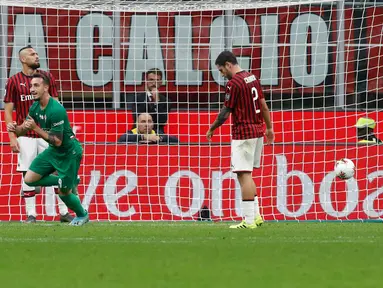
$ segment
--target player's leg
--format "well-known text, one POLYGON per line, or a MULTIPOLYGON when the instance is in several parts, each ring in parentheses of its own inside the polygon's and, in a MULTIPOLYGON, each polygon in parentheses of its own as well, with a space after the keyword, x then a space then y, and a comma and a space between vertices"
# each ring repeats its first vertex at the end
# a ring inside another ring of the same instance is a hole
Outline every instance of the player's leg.
POLYGON ((245 140, 232 140, 232 147, 231 145, 232 153, 231 157, 232 165, 232 171, 237 174, 237 177, 241 188, 242 198, 241 206, 242 212, 244 219, 240 224, 230 226, 230 228, 241 228, 239 229, 248 228, 253 229, 257 227, 254 223, 255 216, 254 207, 254 198, 255 184, 252 177, 253 163, 256 142, 255 139, 249 139, 245 140))
POLYGON ((23 173, 22 171, 22 182, 21 197, 23 198, 25 206, 25 212, 27 216, 26 220, 23 222, 28 223, 35 223, 36 221, 37 214, 36 209, 36 194, 35 187, 28 186, 24 181, 26 172, 25 170, 23 173))
MULTIPOLYGON (((256 139, 255 149, 254 156, 254 160, 253 167, 256 168, 260 168, 261 160, 263 149, 263 145, 264 141, 263 137, 261 137, 256 139)), ((264 222, 262 217, 260 213, 259 201, 256 189, 255 191, 254 202, 255 222, 254 222, 257 226, 261 226, 264 222)))
POLYGON ((60 179, 59 186, 59 193, 60 197, 67 206, 76 213, 76 216, 70 224, 76 226, 81 226, 89 221, 89 217, 87 212, 82 206, 81 202, 77 194, 78 177, 78 173, 80 165, 82 158, 82 148, 80 144, 76 144, 75 154, 70 158, 63 159, 62 162, 59 158, 54 164, 57 170, 60 179))
POLYGON ((237 172, 237 177, 240 184, 242 197, 242 211, 244 219, 244 221, 248 224, 254 224, 255 217, 254 204, 254 198, 255 184, 252 177, 252 172, 237 172))
MULTIPOLYGON (((69 180, 72 178, 66 176, 71 174, 67 167, 72 167, 74 162, 73 159, 58 159, 48 148, 36 157, 33 161, 25 177, 26 183, 31 186, 58 186, 60 197, 67 206, 75 212, 82 217, 87 217, 87 213, 82 207, 78 197, 72 194, 71 191, 72 182, 77 184, 77 178, 73 181, 69 180), (58 176, 51 174, 56 171, 58 172, 58 176)), ((80 158, 77 166, 79 167, 80 158)))
POLYGON ((54 186, 58 185, 59 179, 58 175, 52 175, 55 169, 52 163, 52 155, 46 150, 39 154, 32 162, 25 176, 25 183, 28 185, 33 187, 38 186, 46 187, 49 186, 54 186))
MULTIPOLYGON (((55 194, 56 194, 58 206, 60 217, 60 222, 65 223, 69 223, 75 218, 69 213, 68 208, 65 203, 61 200, 59 193, 59 189, 58 186, 54 186, 56 187, 47 187, 47 189, 51 188, 53 189, 55 194)), ((57 172, 53 173, 53 174, 57 175, 57 172)))
POLYGON ((26 184, 27 185, 31 187, 40 186, 51 186, 55 181, 57 184, 57 179, 51 179, 49 175, 53 170, 54 172, 53 168, 47 160, 42 157, 41 158, 42 154, 40 154, 33 160, 28 170, 25 175, 24 180, 26 184))
POLYGON ((24 199, 27 218, 25 221, 27 223, 35 223, 37 214, 36 212, 35 187, 29 186, 25 183, 25 175, 30 165, 37 154, 37 144, 35 138, 23 137, 19 137, 18 140, 20 148, 20 153, 18 154, 18 158, 17 171, 22 172, 22 184, 21 197, 24 199))
MULTIPOLYGON (((67 207, 63 201, 60 198, 58 194, 58 189, 57 185, 52 187, 46 187, 45 190, 48 193, 55 193, 55 194, 57 198, 58 205, 60 217, 60 222, 70 222, 73 220, 73 216, 70 215, 67 207)), ((39 138, 37 141, 38 154, 42 153, 49 146, 47 142, 43 139, 39 138)))

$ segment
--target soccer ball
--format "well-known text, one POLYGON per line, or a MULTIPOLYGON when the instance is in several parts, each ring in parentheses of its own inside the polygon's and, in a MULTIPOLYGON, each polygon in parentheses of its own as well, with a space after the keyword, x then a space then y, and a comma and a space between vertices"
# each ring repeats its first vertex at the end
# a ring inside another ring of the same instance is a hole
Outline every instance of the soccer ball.
POLYGON ((335 169, 336 176, 340 178, 341 179, 349 179, 353 177, 355 172, 355 166, 353 162, 350 159, 344 158, 336 162, 335 169))

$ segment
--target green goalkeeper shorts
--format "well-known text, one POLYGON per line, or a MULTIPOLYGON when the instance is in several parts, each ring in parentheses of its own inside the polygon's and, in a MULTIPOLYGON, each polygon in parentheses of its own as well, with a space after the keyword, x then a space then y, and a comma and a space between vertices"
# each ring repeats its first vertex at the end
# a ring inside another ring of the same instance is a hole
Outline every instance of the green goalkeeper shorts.
POLYGON ((71 189, 78 183, 77 181, 78 173, 83 154, 83 150, 81 144, 77 140, 73 140, 77 142, 75 142, 74 148, 69 151, 65 156, 56 154, 53 147, 49 147, 41 153, 34 159, 29 168, 32 171, 44 177, 49 175, 56 171, 60 180, 59 181, 59 188, 66 189, 71 189))

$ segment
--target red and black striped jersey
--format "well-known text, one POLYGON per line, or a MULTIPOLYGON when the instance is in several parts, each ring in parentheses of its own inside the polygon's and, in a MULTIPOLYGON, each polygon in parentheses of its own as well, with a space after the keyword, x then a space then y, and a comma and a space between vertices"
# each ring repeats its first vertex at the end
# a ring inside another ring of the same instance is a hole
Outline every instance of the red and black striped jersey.
POLYGON ((264 137, 264 120, 261 111, 260 99, 264 98, 263 92, 259 80, 252 74, 246 71, 240 71, 233 76, 228 82, 226 86, 225 102, 225 106, 232 109, 232 119, 233 123, 232 128, 232 138, 235 140, 240 140, 264 137))
MULTIPOLYGON (((27 76, 22 72, 18 72, 18 73, 9 78, 6 83, 5 90, 4 103, 13 103, 15 108, 16 114, 16 121, 18 125, 22 124, 26 118, 28 114, 30 106, 34 103, 33 97, 30 93, 30 83, 33 76, 27 76)), ((58 93, 56 85, 55 79, 51 73, 41 70, 37 70, 36 73, 40 73, 45 75, 49 77, 50 83, 49 94, 54 97, 58 97, 58 93)), ((29 131, 25 136, 29 137, 38 138, 39 136, 33 131, 29 131)))

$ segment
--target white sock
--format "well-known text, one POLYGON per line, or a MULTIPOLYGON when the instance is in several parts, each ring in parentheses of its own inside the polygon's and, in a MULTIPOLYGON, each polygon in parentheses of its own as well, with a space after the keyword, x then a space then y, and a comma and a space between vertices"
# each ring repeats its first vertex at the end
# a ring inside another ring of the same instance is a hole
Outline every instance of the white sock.
POLYGON ((253 224, 255 218, 254 215, 254 201, 243 201, 242 199, 242 209, 243 215, 247 224, 253 224))
POLYGON ((36 209, 36 203, 35 196, 33 197, 24 197, 25 203, 26 212, 27 216, 32 216, 36 217, 37 216, 36 209))
POLYGON ((259 203, 258 196, 255 196, 254 201, 254 211, 255 217, 256 217, 260 216, 260 212, 259 203))
POLYGON ((60 215, 66 215, 68 213, 68 209, 64 202, 63 202, 59 196, 60 195, 56 195, 57 197, 59 211, 60 215))

